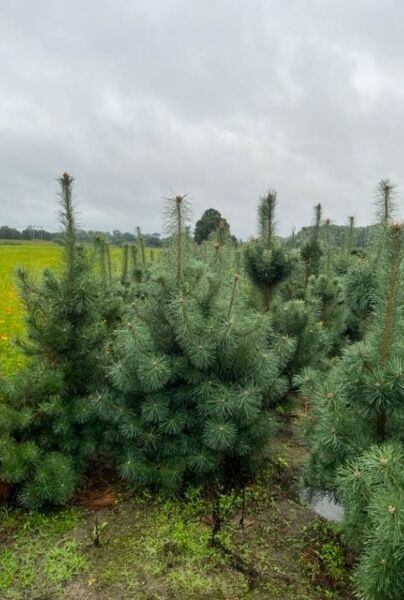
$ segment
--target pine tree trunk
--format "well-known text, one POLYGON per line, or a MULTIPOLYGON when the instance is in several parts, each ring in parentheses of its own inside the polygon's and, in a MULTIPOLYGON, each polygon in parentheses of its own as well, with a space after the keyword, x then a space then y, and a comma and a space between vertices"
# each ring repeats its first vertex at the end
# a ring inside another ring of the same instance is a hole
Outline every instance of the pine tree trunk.
POLYGON ((377 417, 376 425, 377 431, 377 435, 379 443, 383 443, 385 441, 386 435, 386 420, 387 420, 385 411, 382 411, 377 417))
POLYGON ((269 285, 264 288, 263 295, 263 312, 268 312, 269 310, 272 298, 272 289, 269 285))

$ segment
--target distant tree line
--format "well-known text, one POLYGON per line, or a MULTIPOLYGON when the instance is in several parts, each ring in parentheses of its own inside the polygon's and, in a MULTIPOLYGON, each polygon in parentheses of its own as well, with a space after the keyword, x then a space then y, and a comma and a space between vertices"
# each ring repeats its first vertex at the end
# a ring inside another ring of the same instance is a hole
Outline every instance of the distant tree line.
MULTIPOLYGON (((367 247, 375 234, 376 228, 378 226, 371 225, 369 226, 354 227, 353 232, 353 248, 363 249, 367 247)), ((345 247, 348 243, 351 230, 349 225, 341 225, 329 224, 329 231, 330 241, 332 245, 340 248, 345 247)), ((298 232, 290 236, 285 240, 288 246, 299 246, 304 244, 311 237, 314 226, 307 226, 309 227, 304 227, 298 232)), ((321 227, 320 230, 320 239, 325 236, 321 234, 321 227)))
MULTIPOLYGON (((236 238, 231 234, 227 220, 223 218, 219 211, 208 208, 197 223, 194 230, 194 240, 198 243, 209 239, 211 235, 227 235, 236 242, 236 238)), ((40 227, 27 226, 23 231, 3 224, 0 228, 0 240, 31 240, 60 241, 60 232, 50 232, 40 227)), ((95 230, 88 230, 80 229, 77 233, 78 242, 93 242, 95 236, 101 233, 112 245, 121 245, 128 242, 134 242, 137 236, 133 233, 116 230, 109 232, 102 232, 95 230)), ((375 225, 361 227, 355 227, 353 231, 353 248, 364 248, 368 246, 375 232, 375 225)), ((343 247, 347 245, 350 233, 350 226, 330 224, 329 229, 330 241, 334 246, 343 247)), ((304 228, 285 239, 287 246, 301 246, 310 238, 313 227, 309 226, 304 228)), ((144 239, 145 246, 155 248, 163 247, 168 242, 168 238, 163 238, 159 232, 142 234, 144 239)))
MULTIPOLYGON (((205 211, 202 216, 196 223, 194 231, 194 240, 199 244, 209 239, 212 235, 220 238, 221 243, 227 237, 236 242, 236 238, 230 233, 230 227, 226 219, 222 217, 221 213, 215 209, 210 208, 205 211)), ((0 240, 42 240, 60 242, 61 238, 60 232, 50 232, 39 226, 32 225, 20 230, 5 225, 0 227, 0 240)), ((117 229, 110 232, 103 232, 95 230, 89 230, 79 229, 77 232, 77 240, 80 242, 93 242, 96 237, 101 234, 105 240, 114 245, 121 245, 125 243, 136 241, 137 234, 127 232, 123 232, 117 229)), ((159 232, 142 234, 145 246, 155 248, 161 247, 167 244, 170 238, 163 238, 159 232)), ((191 230, 187 234, 192 235, 191 230)))
MULTIPOLYGON (((60 232, 49 232, 41 227, 29 226, 21 230, 4 225, 0 227, 0 239, 5 240, 41 240, 58 242, 61 236, 60 232)), ((136 240, 136 235, 128 232, 122 232, 119 230, 113 230, 113 232, 101 232, 94 230, 89 230, 79 229, 77 237, 80 242, 92 242, 97 234, 102 233, 105 238, 112 244, 116 245, 120 245, 127 242, 132 242, 136 240)), ((150 233, 141 234, 143 235, 145 245, 149 247, 161 247, 164 243, 160 233, 150 233)))
POLYGON ((0 239, 9 240, 24 240, 41 239, 49 241, 53 239, 56 234, 51 233, 39 227, 35 227, 29 226, 22 230, 20 230, 4 225, 0 227, 0 239))

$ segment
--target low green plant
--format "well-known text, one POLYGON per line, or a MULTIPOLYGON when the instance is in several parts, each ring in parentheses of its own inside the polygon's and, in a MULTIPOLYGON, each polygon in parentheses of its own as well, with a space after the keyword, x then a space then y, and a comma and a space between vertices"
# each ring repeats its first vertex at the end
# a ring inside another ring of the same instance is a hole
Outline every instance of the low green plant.
POLYGON ((350 552, 343 544, 340 528, 332 523, 327 523, 325 520, 321 519, 315 521, 303 529, 301 543, 302 560, 306 569, 308 570, 313 581, 327 589, 328 586, 341 592, 349 587, 350 579, 350 552))
POLYGON ((60 593, 65 583, 86 570, 87 564, 87 559, 80 544, 75 540, 71 532, 82 523, 83 517, 77 509, 69 509, 61 512, 48 514, 36 512, 25 513, 17 510, 3 510, 0 516, 3 536, 9 531, 7 546, 0 553, 0 592, 1 598, 13 600, 24 597, 38 597, 42 595, 60 593))

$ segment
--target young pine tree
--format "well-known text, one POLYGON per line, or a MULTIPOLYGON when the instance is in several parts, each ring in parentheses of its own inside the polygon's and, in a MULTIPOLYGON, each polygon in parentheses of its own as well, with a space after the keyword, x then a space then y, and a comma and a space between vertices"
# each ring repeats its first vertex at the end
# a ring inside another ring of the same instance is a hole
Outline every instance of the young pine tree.
POLYGON ((367 600, 400 600, 404 593, 404 426, 404 335, 403 226, 398 224, 386 228, 385 246, 380 257, 371 323, 363 340, 349 347, 324 381, 312 374, 306 373, 303 389, 314 398, 314 404, 309 426, 311 455, 306 475, 306 484, 314 491, 333 494, 341 501, 345 509, 345 532, 350 543, 356 546, 359 556, 359 563, 355 576, 358 596, 367 600))
POLYGON ((335 355, 340 349, 344 341, 344 335, 346 327, 346 308, 344 305, 344 289, 342 281, 334 272, 334 266, 332 258, 336 248, 332 245, 330 232, 331 224, 330 218, 325 220, 324 227, 324 245, 325 249, 324 260, 321 265, 321 269, 316 276, 312 274, 308 280, 306 290, 306 301, 309 305, 318 307, 318 317, 327 334, 329 347, 328 352, 335 355))
POLYGON ((317 276, 319 273, 322 254, 323 254, 320 242, 320 232, 322 209, 321 204, 315 205, 315 218, 310 237, 304 244, 301 250, 301 256, 305 265, 305 284, 306 286, 311 275, 317 276))
POLYGON ((401 600, 404 596, 404 445, 398 442, 388 442, 381 445, 374 445, 344 466, 339 469, 336 481, 338 493, 345 508, 345 519, 344 526, 346 535, 359 554, 359 563, 354 578, 359 596, 368 600, 401 600))
POLYGON ((266 334, 268 316, 249 311, 245 292, 240 285, 240 276, 213 269, 189 256, 186 228, 187 200, 182 196, 176 196, 168 201, 167 219, 172 239, 172 249, 163 260, 159 275, 149 280, 147 303, 136 302, 128 310, 126 325, 119 330, 112 352, 109 373, 110 387, 102 402, 102 413, 115 429, 110 433, 120 474, 136 486, 151 486, 174 494, 187 480, 210 484, 231 480, 235 486, 249 473, 258 457, 266 448, 274 428, 274 419, 271 407, 285 391, 287 384, 279 375, 293 347, 288 339, 279 338, 276 346, 269 347, 266 334))
POLYGON ((352 256, 345 270, 345 301, 347 309, 347 333, 350 339, 354 341, 362 339, 370 322, 373 313, 375 302, 375 294, 378 286, 379 268, 384 269, 385 265, 381 260, 384 247, 388 240, 389 228, 395 209, 395 194, 396 186, 386 179, 382 179, 377 186, 376 203, 376 214, 378 225, 374 239, 369 242, 365 255, 352 256))
POLYGON ((269 310, 274 293, 281 283, 285 281, 292 272, 294 262, 292 256, 275 236, 276 223, 275 218, 277 194, 275 190, 270 190, 265 197, 261 198, 258 207, 259 239, 247 244, 245 250, 245 264, 246 270, 253 284, 262 293, 262 308, 265 313, 269 310))
POLYGON ((309 428, 311 454, 306 476, 306 484, 314 491, 334 494, 343 504, 345 511, 344 531, 350 544, 356 547, 360 560, 354 576, 358 596, 367 600, 400 600, 404 593, 404 347, 403 230, 402 225, 391 225, 386 229, 385 246, 381 255, 371 323, 363 340, 349 347, 323 382, 315 378, 311 383, 309 373, 305 375, 306 392, 314 396, 314 409, 309 417, 311 421, 309 428))
POLYGON ((346 326, 346 332, 349 339, 353 341, 358 341, 362 339, 371 321, 374 307, 374 297, 377 284, 377 276, 372 259, 367 256, 363 257, 359 256, 353 258, 353 262, 346 273, 344 284, 344 300, 347 311, 346 326))
POLYGON ((329 336, 319 319, 320 310, 317 300, 311 303, 298 299, 283 301, 280 296, 274 301, 271 309, 272 319, 272 328, 269 335, 271 336, 273 331, 282 336, 287 336, 294 341, 294 348, 284 368, 284 372, 289 382, 289 387, 293 387, 293 381, 304 369, 309 367, 318 369, 324 365, 326 355, 330 348, 329 336))
POLYGON ((34 283, 23 268, 18 273, 21 294, 27 313, 27 335, 19 344, 31 358, 27 368, 9 381, 0 380, 0 477, 13 485, 21 503, 32 508, 48 504, 63 504, 70 498, 88 462, 99 450, 100 430, 88 397, 100 379, 100 355, 107 330, 100 313, 100 288, 92 276, 86 254, 77 244, 77 228, 73 200, 73 178, 67 172, 58 180, 60 192, 60 220, 64 234, 63 260, 60 271, 56 273, 46 270, 40 283, 34 283))
POLYGON ((382 444, 388 441, 403 441, 404 405, 404 321, 402 310, 403 302, 403 229, 401 225, 389 226, 377 286, 372 322, 363 340, 347 348, 325 379, 322 374, 315 375, 307 373, 303 380, 305 396, 313 398, 313 410, 309 416, 309 441, 311 455, 306 475, 306 484, 315 491, 336 493, 335 476, 338 467, 359 454, 374 443, 382 444))

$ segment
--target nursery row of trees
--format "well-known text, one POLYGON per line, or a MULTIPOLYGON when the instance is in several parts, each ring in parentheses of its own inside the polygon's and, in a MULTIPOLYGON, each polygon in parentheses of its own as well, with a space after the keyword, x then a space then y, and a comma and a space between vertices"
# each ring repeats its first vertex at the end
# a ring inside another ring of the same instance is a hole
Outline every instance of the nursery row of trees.
POLYGON ((314 221, 305 239, 288 246, 276 234, 277 193, 272 189, 258 202, 258 238, 236 246, 221 219, 204 243, 194 243, 188 228, 189 208, 186 196, 176 195, 167 201, 165 216, 170 243, 158 259, 148 264, 140 231, 134 242, 122 245, 122 270, 118 277, 111 273, 108 239, 98 235, 93 248, 80 245, 72 196, 73 178, 66 172, 60 179, 60 211, 64 245, 63 269, 57 273, 47 270, 37 285, 23 268, 17 272, 21 293, 27 312, 27 336, 17 342, 31 359, 26 369, 0 383, 0 478, 8 485, 10 498, 30 508, 67 503, 87 475, 105 464, 135 488, 147 487, 175 495, 192 482, 204 486, 214 499, 222 488, 243 488, 261 468, 269 453, 277 428, 276 414, 298 393, 308 407, 302 434, 311 454, 304 476, 305 486, 314 493, 331 494, 344 505, 346 516, 344 528, 347 539, 357 550, 360 562, 355 575, 358 591, 366 600, 398 600, 404 598, 404 403, 403 226, 394 222, 394 188, 388 180, 379 183, 378 222, 371 244, 365 252, 355 253, 355 228, 352 220, 344 244, 338 249, 333 244, 331 222, 323 217, 321 204, 315 207, 314 221))

